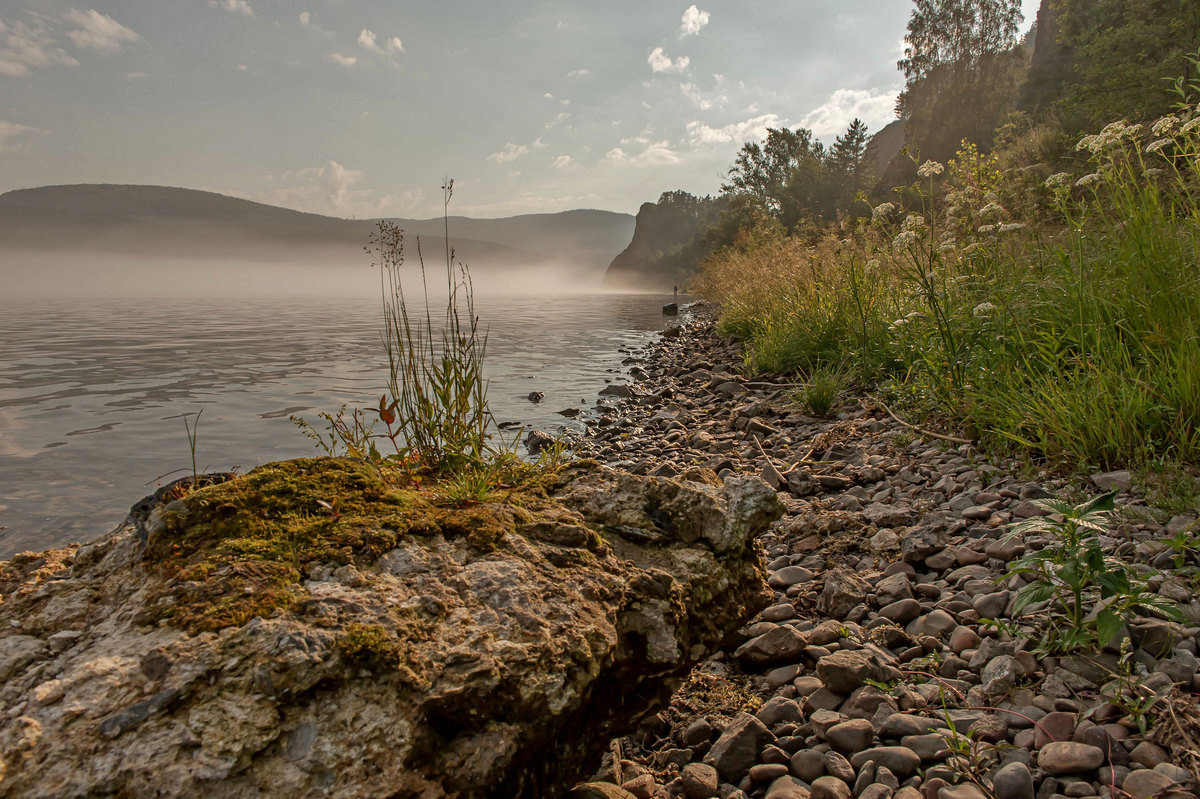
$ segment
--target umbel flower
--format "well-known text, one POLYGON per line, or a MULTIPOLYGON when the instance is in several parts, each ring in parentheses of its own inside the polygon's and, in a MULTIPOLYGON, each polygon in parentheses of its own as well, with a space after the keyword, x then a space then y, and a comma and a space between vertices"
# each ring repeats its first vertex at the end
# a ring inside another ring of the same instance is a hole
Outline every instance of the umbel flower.
POLYGON ((888 218, 893 212, 895 207, 893 203, 889 202, 884 202, 874 208, 872 215, 873 220, 878 220, 888 218))
POLYGON ((939 162, 931 160, 927 160, 918 167, 918 175, 923 178, 939 175, 944 171, 944 166, 939 162))

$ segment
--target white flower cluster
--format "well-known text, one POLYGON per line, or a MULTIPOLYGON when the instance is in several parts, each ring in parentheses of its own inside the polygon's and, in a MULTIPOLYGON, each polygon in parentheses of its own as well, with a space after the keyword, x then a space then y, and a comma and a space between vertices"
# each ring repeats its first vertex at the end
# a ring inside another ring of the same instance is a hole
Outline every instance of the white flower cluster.
POLYGON ((1001 233, 1007 233, 1021 230, 1026 228, 1026 223, 1015 222, 1013 223, 1003 223, 998 226, 998 231, 1001 233))
POLYGON ((893 243, 893 249, 899 251, 910 249, 917 243, 918 239, 917 234, 911 231, 903 231, 894 238, 893 243))
POLYGON ((895 208, 894 204, 890 202, 884 202, 874 208, 872 214, 873 220, 879 220, 888 218, 894 212, 895 208))
POLYGON ((973 308, 972 313, 973 316, 978 318, 987 316, 992 312, 996 310, 997 306, 990 302, 984 302, 980 303, 973 308))
POLYGON ((908 231, 921 231, 925 226, 925 221, 923 216, 919 214, 909 214, 905 219, 903 225, 903 230, 908 231))
POLYGON ((1146 151, 1148 153, 1156 153, 1160 151, 1164 148, 1173 143, 1173 139, 1169 138, 1161 138, 1156 140, 1147 146, 1146 151))
POLYGON ((918 167, 918 175, 923 178, 936 176, 942 174, 944 170, 944 166, 939 162, 931 160, 927 160, 918 167))
POLYGON ((1072 176, 1066 172, 1058 172, 1048 177, 1044 183, 1045 187, 1051 189, 1067 188, 1070 184, 1072 176))
POLYGON ((995 201, 990 202, 979 211, 980 216, 1001 215, 1005 213, 1005 209, 995 201))
POLYGON ((1098 173, 1090 173, 1078 179, 1074 184, 1078 187, 1082 187, 1090 185, 1097 182, 1101 179, 1101 175, 1098 173))

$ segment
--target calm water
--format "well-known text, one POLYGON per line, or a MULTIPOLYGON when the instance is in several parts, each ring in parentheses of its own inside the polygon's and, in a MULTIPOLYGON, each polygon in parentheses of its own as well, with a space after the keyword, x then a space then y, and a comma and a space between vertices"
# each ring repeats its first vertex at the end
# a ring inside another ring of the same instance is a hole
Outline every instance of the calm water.
MULTIPOLYGON (((316 454, 314 446, 287 418, 293 412, 316 422, 318 412, 377 402, 386 380, 386 361, 380 349, 378 299, 106 300, 99 302, 7 302, 0 304, 0 556, 97 537, 121 521, 131 504, 161 484, 190 472, 190 455, 182 415, 200 410, 197 464, 207 470, 247 469, 270 460, 316 454)), ((561 295, 541 298, 477 297, 478 311, 490 329, 487 365, 490 403, 497 419, 523 422, 546 429, 571 423, 555 411, 592 404, 606 380, 620 378, 621 348, 636 347, 663 324, 662 297, 643 295, 561 295), (538 406, 525 399, 532 390, 545 393, 538 406)))

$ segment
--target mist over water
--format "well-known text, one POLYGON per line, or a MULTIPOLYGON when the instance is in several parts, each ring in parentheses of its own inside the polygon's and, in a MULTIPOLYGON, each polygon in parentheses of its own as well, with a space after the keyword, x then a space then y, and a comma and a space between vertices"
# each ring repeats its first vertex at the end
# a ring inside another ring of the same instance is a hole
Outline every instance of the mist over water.
MULTIPOLYGON (((0 314, 0 556, 98 537, 119 523, 133 503, 159 485, 190 472, 190 454, 182 416, 201 410, 197 463, 206 470, 248 469, 270 460, 319 454, 287 417, 295 413, 317 424, 319 412, 375 404, 386 386, 387 362, 380 343, 381 311, 378 274, 363 257, 345 264, 154 261, 48 263, 45 258, 7 261, 0 314)), ((489 334, 486 369, 491 407, 499 421, 517 421, 546 430, 575 424, 556 411, 591 406, 607 380, 623 381, 622 348, 638 347, 663 324, 661 295, 602 294, 541 269, 522 273, 474 270, 476 310, 489 334), (539 405, 526 399, 533 390, 546 395, 539 405)), ((444 273, 431 269, 428 283, 444 286, 444 273)))

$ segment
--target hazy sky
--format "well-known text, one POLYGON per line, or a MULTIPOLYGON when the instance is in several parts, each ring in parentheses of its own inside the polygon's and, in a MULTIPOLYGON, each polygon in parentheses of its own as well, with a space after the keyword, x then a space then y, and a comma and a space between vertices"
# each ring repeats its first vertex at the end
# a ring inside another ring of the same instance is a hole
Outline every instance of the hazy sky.
MULTIPOLYGON (((806 126, 829 142, 857 115, 876 131, 890 120, 901 77, 895 67, 912 4, 906 0, 763 0, 523 2, 512 0, 148 0, 4 0, 0 5, 0 190, 76 182, 140 183, 200 188, 336 216, 438 216, 441 177, 455 177, 454 213, 497 216, 585 207, 631 212, 669 188, 714 194, 742 142, 762 137, 766 126, 806 126)), ((1023 0, 1029 27, 1038 1, 1023 0)))

